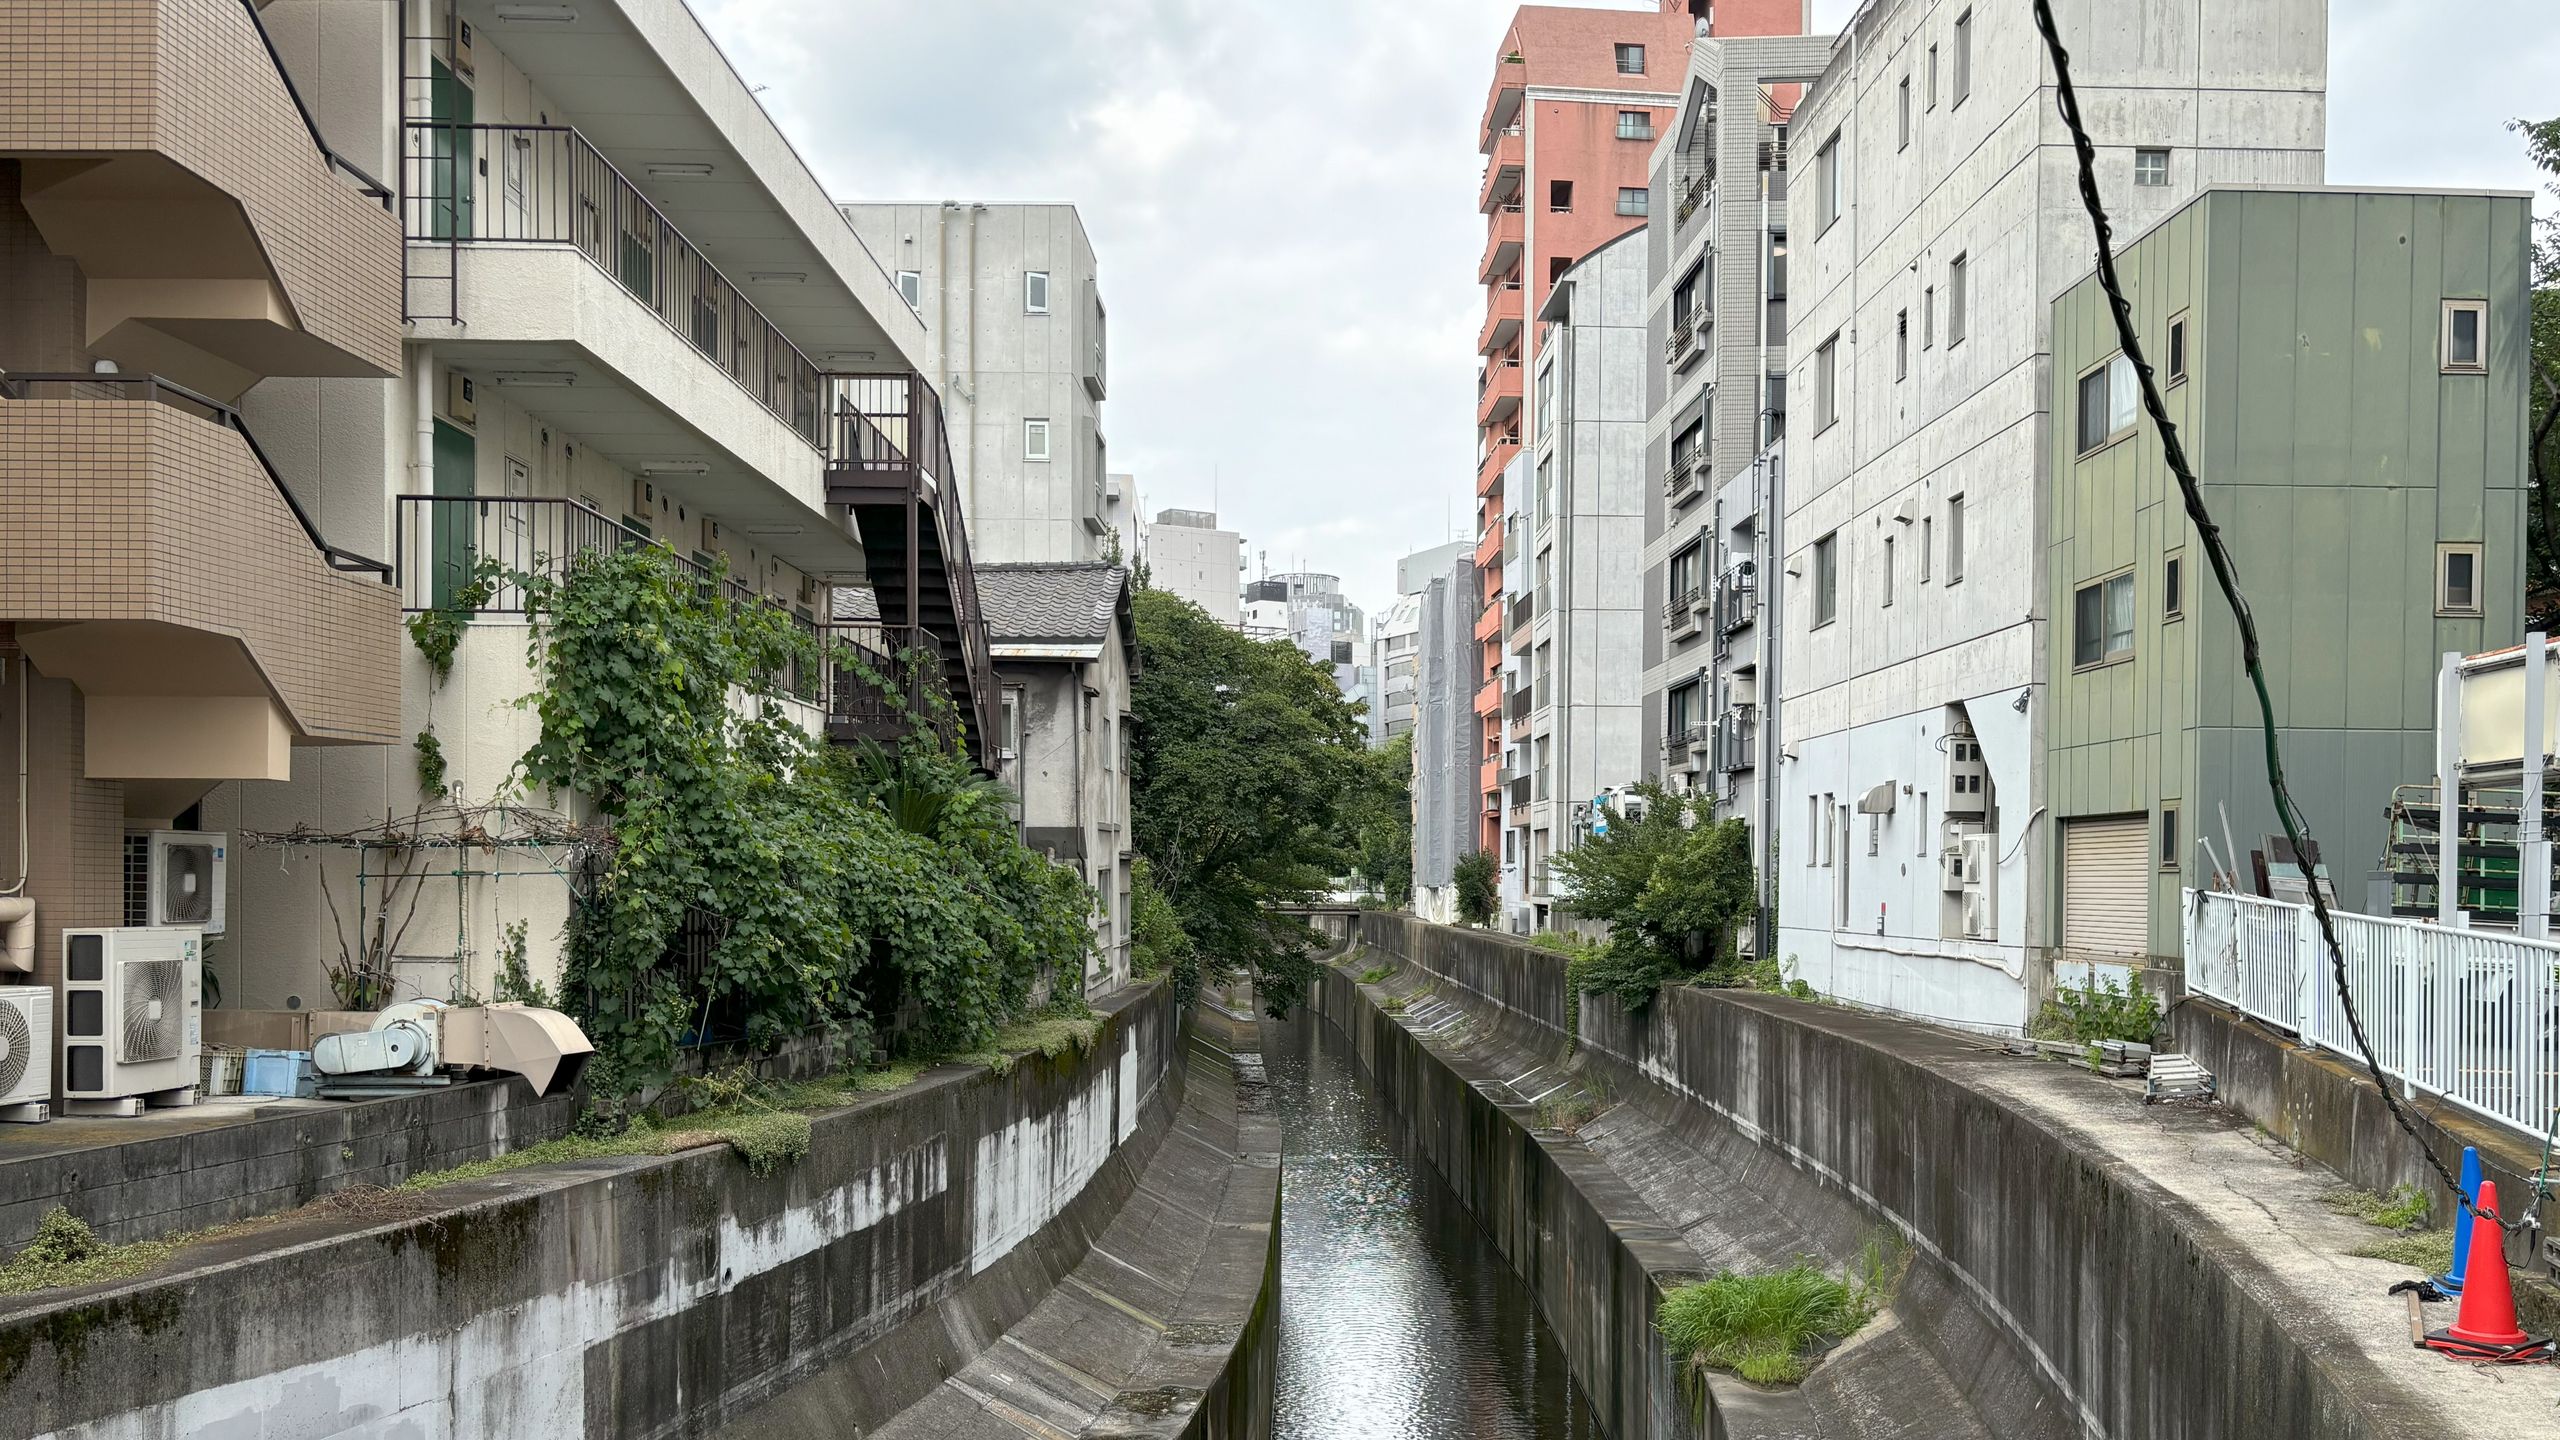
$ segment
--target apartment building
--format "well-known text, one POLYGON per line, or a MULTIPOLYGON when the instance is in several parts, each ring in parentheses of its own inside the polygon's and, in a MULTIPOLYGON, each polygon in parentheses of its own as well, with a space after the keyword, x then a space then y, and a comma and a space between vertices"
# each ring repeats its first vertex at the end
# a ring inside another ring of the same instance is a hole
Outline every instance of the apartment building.
POLYGON ((1422 592, 1434 579, 1445 577, 1458 558, 1472 553, 1472 542, 1454 541, 1407 555, 1397 561, 1397 599, 1372 622, 1371 665, 1377 676, 1377 702, 1372 711, 1372 743, 1380 745, 1413 729, 1418 715, 1422 592))
MULTIPOLYGON (((30 670, 33 893, 48 926, 140 923, 125 887, 129 838, 166 827, 230 835, 223 931, 207 951, 229 1005, 308 1009, 390 997, 487 995, 514 926, 536 980, 556 977, 583 797, 519 794, 513 770, 537 731, 523 590, 489 572, 560 573, 578 552, 657 539, 740 602, 770 604, 815 634, 846 595, 871 617, 836 633, 875 656, 927 645, 979 757, 996 727, 997 695, 935 392, 922 379, 925 327, 687 9, 642 0, 583 0, 573 8, 427 0, 358 7, 315 1, 148 0, 127 6, 62 5, 0 31, 0 74, 55 76, 64 52, 86 56, 79 85, 6 87, 35 103, 0 117, 7 306, 0 310, 0 426, 32 434, 0 490, 10 544, 56 542, 8 561, 7 623, 30 670), (131 536, 115 563, 47 576, 82 534, 131 536), (402 624, 427 615, 453 642, 439 664, 402 624), (100 496, 130 510, 130 525, 96 529, 100 496), (66 455, 86 455, 94 478, 66 491, 66 455)), ((733 704, 772 706, 813 734, 847 738, 905 724, 879 694, 797 673, 733 704)))
POLYGON ((1548 862, 1588 833, 1595 796, 1641 779, 1638 678, 1647 616, 1639 567, 1649 475, 1643 460, 1651 350, 1647 340, 1647 228, 1637 224, 1563 271, 1533 321, 1541 331, 1535 375, 1529 489, 1514 517, 1523 540, 1519 599, 1508 608, 1504 708, 1511 786, 1505 852, 1518 863, 1529 927, 1543 930, 1560 900, 1548 862))
POLYGON ((1779 551, 1786 409, 1789 137, 1794 106, 1830 60, 1831 36, 1696 41, 1676 118, 1654 153, 1650 247, 1651 313, 1646 475, 1661 477, 1645 493, 1643 606, 1659 621, 1645 626, 1639 750, 1647 780, 1714 796, 1719 816, 1748 821, 1765 878, 1778 836, 1760 780, 1775 769, 1781 737, 1774 700, 1780 591, 1763 584, 1779 551))
MULTIPOLYGON (((2433 781, 2438 659, 2520 643, 2528 416, 2530 195, 2212 187, 2120 248, 2135 324, 2259 627, 2283 740, 2286 781, 2346 903, 2362 908, 2364 872, 2389 851, 2393 787, 2433 781)), ((2046 800, 2059 833, 2059 865, 2042 876, 2050 946, 2064 981, 2095 967, 2182 973, 2180 890, 2222 867, 2253 875, 2249 856, 2280 831, 2266 783, 2256 694, 2240 671, 2237 633, 2147 419, 2103 293, 2091 274, 2053 303, 2046 607, 2053 619, 2047 659, 2046 800)), ((1941 878, 1945 930, 1990 902, 1993 873, 1959 852, 1941 878)), ((1951 793, 1940 798, 1963 844, 1984 821, 1951 793)))
POLYGON ((1107 386, 1107 312, 1098 286, 1096 256, 1079 214, 1072 204, 947 202, 931 204, 848 204, 839 208, 926 327, 924 370, 945 402, 958 484, 976 555, 984 563, 1093 561, 1105 558, 1109 532, 1108 453, 1101 413, 1107 386))
POLYGON ((1154 586, 1199 606, 1218 622, 1233 627, 1242 623, 1241 592, 1246 561, 1242 534, 1220 528, 1214 511, 1168 509, 1159 511, 1147 532, 1150 578, 1154 586))
POLYGON ((1283 572, 1249 582, 1244 589, 1243 630, 1253 636, 1288 639, 1313 661, 1329 670, 1342 696, 1375 711, 1376 679, 1365 613, 1343 593, 1339 576, 1316 572, 1283 572))
POLYGON ((1480 727, 1473 709, 1479 649, 1474 633, 1479 590, 1470 546, 1448 560, 1446 570, 1426 580, 1417 593, 1421 619, 1416 638, 1416 689, 1413 759, 1413 910, 1422 917, 1446 923, 1456 919, 1453 869, 1459 860, 1478 849, 1481 830, 1480 727))
POLYGON ((1147 564, 1149 523, 1142 504, 1136 476, 1125 473, 1115 473, 1106 477, 1104 498, 1105 548, 1107 558, 1136 574, 1144 573, 1147 564))
MULTIPOLYGON (((1778 769, 1784 835, 1778 951, 1818 988, 1842 998, 1995 1031, 2023 1026, 2047 989, 2056 831, 2045 749, 2051 723, 2051 540, 2042 500, 2053 480, 2052 435, 2059 410, 2050 302, 2089 271, 2093 247, 2040 39, 2025 9, 1946 0, 1873 0, 1859 11, 1789 124, 1788 434, 1781 565, 1785 752, 1778 769), (1938 863, 1962 823, 1988 873, 1989 903, 1948 908, 1938 863)), ((2188 4, 2057 4, 2098 153, 2101 191, 2118 235, 2140 233, 2216 183, 2317 184, 2323 167, 2326 7, 2317 0, 2270 0, 2241 25, 2202 21, 2188 4)))

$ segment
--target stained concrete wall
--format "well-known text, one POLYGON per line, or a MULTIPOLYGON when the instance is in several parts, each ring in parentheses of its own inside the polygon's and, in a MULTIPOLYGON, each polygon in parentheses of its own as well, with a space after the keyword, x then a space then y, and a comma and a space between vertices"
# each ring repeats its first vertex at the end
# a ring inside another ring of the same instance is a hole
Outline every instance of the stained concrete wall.
POLYGON ((1024 1059, 1005 1073, 948 1067, 898 1095, 816 1118, 808 1157, 760 1178, 723 1147, 515 1171, 436 1192, 445 1209, 392 1223, 300 1218, 190 1250, 173 1271, 131 1284, 45 1294, 0 1307, 0 1434, 18 1436, 89 1426, 120 1434, 607 1436, 698 1433, 844 1356, 877 1350, 863 1414, 842 1417, 866 1428, 929 1391, 1029 1311, 1086 1253, 1162 1138, 1184 1080, 1182 1025, 1163 987, 1118 996, 1090 1055, 1024 1059))

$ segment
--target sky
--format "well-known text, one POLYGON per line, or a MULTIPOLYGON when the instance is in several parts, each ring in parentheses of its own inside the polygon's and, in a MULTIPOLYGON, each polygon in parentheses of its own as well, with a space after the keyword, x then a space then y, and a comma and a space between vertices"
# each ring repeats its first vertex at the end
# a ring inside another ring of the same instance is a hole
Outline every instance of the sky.
MULTIPOLYGON (((1473 511, 1475 341, 1484 302, 1471 274, 1484 246, 1475 130, 1511 0, 690 0, 737 68, 838 201, 1074 201, 1094 243, 1112 323, 1112 387, 1102 412, 1114 469, 1134 473, 1145 508, 1210 508, 1246 536, 1253 569, 1331 571, 1372 615, 1391 601, 1397 557, 1463 534, 1473 511)), ((2331 182, 2537 189, 2506 120, 2560 113, 2560 33, 2546 0, 2331 0, 2328 178, 2331 182)), ((1815 30, 1837 29, 1858 0, 1813 0, 1815 30)))

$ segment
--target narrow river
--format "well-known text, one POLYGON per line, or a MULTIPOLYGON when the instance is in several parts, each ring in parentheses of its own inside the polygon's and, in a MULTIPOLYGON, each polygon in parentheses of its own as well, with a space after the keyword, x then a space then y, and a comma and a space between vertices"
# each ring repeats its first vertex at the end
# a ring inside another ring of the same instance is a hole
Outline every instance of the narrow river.
POLYGON ((1275 1436, 1287 1440, 1570 1440, 1601 1434, 1530 1294, 1474 1219, 1419 1158, 1409 1155, 1346 1042, 1332 1027, 1302 1010, 1288 1022, 1263 1021, 1264 1060, 1283 1131, 1281 1294, 1275 1436))

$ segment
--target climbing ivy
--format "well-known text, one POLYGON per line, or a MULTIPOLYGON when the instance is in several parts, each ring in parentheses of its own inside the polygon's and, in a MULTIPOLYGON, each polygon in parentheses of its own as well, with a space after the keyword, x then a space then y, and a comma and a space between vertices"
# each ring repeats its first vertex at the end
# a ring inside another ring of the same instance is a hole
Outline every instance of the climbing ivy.
POLYGON ((524 576, 538 688, 522 702, 539 718, 539 737, 519 762, 523 784, 587 797, 611 828, 570 927, 564 992, 577 1000, 611 1075, 636 1085, 670 1074, 677 1049, 719 1017, 758 1049, 809 1029, 866 1024, 920 1054, 981 1045, 1050 989, 1081 990, 1093 899, 1080 877, 1020 845, 1001 794, 975 778, 958 746, 927 728, 896 748, 850 753, 818 743, 760 699, 792 665, 842 664, 775 607, 734 599, 655 546, 579 555, 556 577, 524 576), (708 964, 694 977, 667 963, 690 914, 709 939, 708 964))

